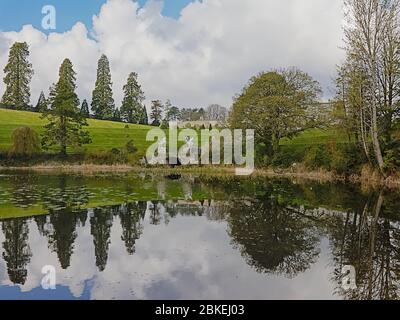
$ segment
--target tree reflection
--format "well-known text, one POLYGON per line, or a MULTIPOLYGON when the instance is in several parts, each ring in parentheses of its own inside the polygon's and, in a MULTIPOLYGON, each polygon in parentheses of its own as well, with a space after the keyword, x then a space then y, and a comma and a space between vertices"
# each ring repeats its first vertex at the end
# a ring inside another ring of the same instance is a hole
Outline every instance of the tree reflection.
POLYGON ((400 224, 396 221, 391 221, 391 212, 384 210, 385 196, 382 190, 379 194, 371 195, 363 209, 353 213, 347 213, 344 219, 338 217, 330 229, 332 236, 332 249, 335 265, 334 280, 337 284, 336 293, 348 299, 366 300, 377 299, 400 299, 400 224), (355 266, 357 289, 345 291, 341 284, 342 280, 341 269, 347 265, 355 266))
POLYGON ((50 222, 52 226, 52 232, 48 233, 49 244, 50 248, 55 252, 56 252, 61 266, 63 269, 67 269, 70 265, 71 255, 73 254, 74 244, 77 237, 76 228, 77 220, 77 216, 72 212, 68 210, 63 210, 60 212, 52 213, 50 216, 50 222))
POLYGON ((2 229, 4 234, 5 240, 3 243, 3 247, 4 251, 2 256, 7 265, 7 269, 10 281, 16 284, 25 284, 27 277, 27 271, 26 266, 30 261, 32 254, 28 242, 28 235, 29 231, 26 219, 13 219, 9 220, 2 221, 2 229))
POLYGON ((93 237, 94 248, 95 248, 96 265, 100 271, 104 271, 106 267, 108 258, 108 252, 110 243, 111 229, 113 222, 113 213, 111 208, 99 208, 93 210, 93 215, 90 219, 91 229, 91 234, 93 237))
POLYGON ((87 216, 87 210, 79 208, 81 206, 87 204, 89 200, 89 196, 84 184, 78 181, 78 185, 74 186, 70 185, 66 175, 61 175, 57 181, 57 187, 47 194, 43 196, 44 207, 48 209, 50 214, 48 219, 49 225, 45 226, 47 221, 44 217, 35 219, 39 229, 39 232, 48 238, 49 246, 52 251, 56 252, 62 269, 66 269, 70 266, 70 262, 74 247, 74 243, 77 237, 76 226, 85 221, 87 216))
POLYGON ((231 209, 231 214, 228 219, 229 225, 229 233, 232 239, 234 246, 238 248, 249 265, 255 268, 258 272, 267 273, 281 274, 291 278, 308 269, 316 260, 319 254, 317 247, 319 238, 311 220, 297 209, 284 206, 279 203, 277 199, 272 198, 263 200, 241 201, 234 202, 231 209))
POLYGON ((147 206, 146 202, 138 202, 136 203, 130 203, 123 205, 119 207, 119 212, 122 229, 122 234, 121 239, 124 241, 128 254, 131 255, 135 253, 135 243, 139 238, 142 233, 143 229, 141 222, 144 218, 146 211, 147 206))
POLYGON ((153 225, 159 225, 161 221, 161 212, 162 204, 159 202, 161 201, 151 201, 149 206, 150 212, 150 223, 153 225))
POLYGON ((48 234, 48 232, 46 228, 48 221, 48 215, 38 215, 34 217, 34 221, 35 221, 40 235, 43 236, 47 236, 48 234))

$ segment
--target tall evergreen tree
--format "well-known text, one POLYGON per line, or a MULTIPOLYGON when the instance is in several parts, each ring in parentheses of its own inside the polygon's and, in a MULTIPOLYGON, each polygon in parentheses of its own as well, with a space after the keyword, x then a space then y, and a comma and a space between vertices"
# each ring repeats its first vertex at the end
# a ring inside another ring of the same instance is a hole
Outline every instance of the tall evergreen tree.
POLYGON ((168 122, 170 121, 174 121, 181 120, 181 113, 179 108, 175 106, 172 106, 168 111, 166 115, 166 118, 168 122))
POLYGON ((115 106, 113 97, 111 75, 109 61, 106 55, 102 55, 98 62, 97 77, 95 88, 92 95, 92 102, 91 104, 92 110, 96 118, 99 119, 111 120, 113 118, 115 106))
POLYGON ((151 111, 152 125, 154 126, 158 126, 160 125, 162 120, 163 108, 164 108, 160 100, 154 100, 153 102, 152 100, 151 111))
POLYGON ((119 109, 120 108, 115 108, 113 117, 113 121, 120 122, 122 121, 122 118, 121 113, 119 109))
POLYGON ((34 112, 38 112, 41 113, 45 112, 48 108, 48 106, 46 98, 42 90, 41 93, 39 97, 38 101, 34 109, 34 112))
POLYGON ((141 119, 140 124, 147 125, 148 125, 149 121, 148 120, 148 116, 146 106, 143 106, 142 112, 142 116, 141 119))
POLYGON ((29 48, 26 42, 21 43, 17 42, 11 46, 9 54, 8 62, 4 69, 5 76, 4 81, 6 89, 2 98, 2 102, 4 105, 17 110, 29 110, 30 92, 29 86, 33 73, 32 64, 28 61, 29 53, 29 48))
POLYGON ((170 119, 168 117, 170 111, 172 107, 173 107, 171 102, 170 99, 168 99, 165 104, 163 120, 165 122, 169 122, 170 119))
POLYGON ((89 118, 90 116, 89 107, 86 99, 84 99, 82 104, 81 107, 81 113, 85 118, 89 118))
POLYGON ((126 84, 123 88, 124 94, 124 98, 122 104, 121 111, 121 115, 124 121, 131 123, 136 123, 136 124, 140 123, 143 117, 143 106, 142 104, 145 98, 144 93, 141 88, 142 87, 138 84, 137 77, 138 77, 137 73, 130 73, 126 84))
POLYGON ((46 148, 57 144, 60 148, 60 152, 64 157, 67 152, 67 146, 78 146, 92 142, 88 132, 82 130, 82 126, 87 126, 86 120, 82 115, 79 108, 79 99, 75 92, 76 86, 76 74, 73 69, 73 65, 69 59, 65 59, 61 66, 59 73, 59 79, 58 83, 50 88, 50 100, 51 108, 42 115, 49 120, 49 124, 45 125, 45 131, 43 135, 42 142, 43 147, 46 148))

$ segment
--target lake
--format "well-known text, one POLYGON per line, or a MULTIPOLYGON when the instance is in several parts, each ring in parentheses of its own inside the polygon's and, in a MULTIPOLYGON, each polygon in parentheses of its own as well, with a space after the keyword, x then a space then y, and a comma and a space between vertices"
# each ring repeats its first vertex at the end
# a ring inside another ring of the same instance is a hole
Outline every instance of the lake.
POLYGON ((388 190, 364 190, 356 186, 334 183, 322 183, 281 179, 196 175, 116 174, 53 174, 26 172, 0 172, 0 299, 355 299, 397 299, 400 293, 400 195, 388 190), (42 285, 45 265, 53 268, 56 284, 55 289, 45 290, 42 285))

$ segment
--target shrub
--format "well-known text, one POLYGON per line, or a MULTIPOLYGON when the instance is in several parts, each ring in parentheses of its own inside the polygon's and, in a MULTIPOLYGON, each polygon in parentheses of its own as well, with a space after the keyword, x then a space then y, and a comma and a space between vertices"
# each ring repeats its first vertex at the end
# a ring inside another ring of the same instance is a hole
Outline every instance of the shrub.
POLYGON ((39 136, 36 131, 29 127, 22 127, 14 130, 12 134, 12 139, 13 145, 10 150, 9 154, 12 158, 12 156, 31 156, 40 152, 40 141, 39 136))
POLYGON ((353 173, 360 172, 362 166, 367 160, 364 154, 358 145, 354 144, 340 144, 332 143, 328 145, 328 151, 331 157, 331 170, 339 174, 349 174, 353 173))
POLYGON ((312 147, 306 154, 303 162, 306 167, 313 170, 322 168, 323 169, 329 170, 339 174, 347 174, 359 172, 362 165, 366 161, 365 157, 359 147, 354 144, 338 144, 334 141, 329 142, 329 143, 312 147))
POLYGON ((169 128, 169 124, 168 121, 162 121, 161 125, 160 126, 161 129, 165 129, 164 130, 169 128))
POLYGON ((121 155, 121 150, 117 148, 112 148, 110 151, 113 155, 117 156, 121 155))
POLYGON ((304 147, 300 146, 281 146, 281 148, 279 152, 275 154, 273 158, 272 159, 272 165, 275 167, 284 168, 288 168, 295 163, 299 163, 303 161, 305 155, 305 151, 304 147))
POLYGON ((265 144, 261 143, 257 143, 256 145, 255 143, 255 164, 258 166, 267 166, 271 164, 270 158, 269 155, 269 151, 265 144))
POLYGON ((387 149, 384 158, 385 170, 390 173, 394 173, 400 169, 400 141, 396 140, 392 142, 387 146, 387 149))
POLYGON ((125 146, 126 150, 129 154, 133 154, 137 152, 138 150, 136 146, 134 144, 133 140, 129 140, 126 144, 125 146))
POLYGON ((304 161, 304 165, 308 168, 314 170, 319 168, 330 169, 330 163, 331 161, 329 153, 327 150, 326 145, 317 145, 310 148, 305 155, 304 161))
POLYGON ((85 158, 85 162, 93 164, 108 165, 118 164, 125 163, 128 161, 126 153, 122 152, 120 149, 114 148, 108 151, 103 151, 95 152, 87 154, 85 158))

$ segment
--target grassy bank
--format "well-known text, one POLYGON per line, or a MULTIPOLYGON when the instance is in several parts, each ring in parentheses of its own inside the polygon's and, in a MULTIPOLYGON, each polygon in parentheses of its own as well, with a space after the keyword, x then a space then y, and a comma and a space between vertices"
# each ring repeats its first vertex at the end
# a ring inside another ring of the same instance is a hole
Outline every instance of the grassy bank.
MULTIPOLYGON (((123 148, 127 142, 132 139, 135 145, 138 149, 138 154, 144 154, 146 149, 149 144, 146 140, 146 135, 151 126, 128 124, 117 122, 89 119, 87 128, 92 138, 92 143, 83 148, 89 152, 97 152, 108 151, 114 148, 123 148)), ((30 112, 0 109, 0 151, 5 152, 12 146, 11 137, 13 130, 19 127, 28 126, 32 128, 39 133, 43 132, 43 127, 46 123, 46 120, 40 118, 41 114, 30 112)), ((69 150, 71 152, 80 150, 69 150)))
MULTIPOLYGON (((118 165, 75 164, 64 164, 54 163, 52 164, 44 164, 22 167, 4 167, 0 166, 0 172, 11 172, 26 171, 57 174, 62 173, 76 173, 84 175, 88 175, 100 173, 108 174, 119 173, 137 173, 161 175, 171 175, 180 174, 184 175, 225 176, 235 176, 235 167, 229 166, 186 166, 173 168, 164 166, 134 166, 122 164, 118 165)), ((398 174, 383 178, 378 172, 367 167, 363 168, 360 174, 342 175, 322 169, 312 170, 299 166, 300 167, 288 169, 262 168, 255 169, 251 176, 254 177, 277 178, 288 178, 300 181, 305 180, 313 181, 321 183, 334 182, 340 182, 360 185, 366 188, 379 188, 400 189, 400 175, 398 174)))
MULTIPOLYGON (((91 144, 85 146, 85 149, 90 152, 107 151, 113 148, 122 148, 131 138, 141 154, 151 144, 146 141, 146 135, 151 126, 129 124, 128 126, 124 123, 108 121, 89 119, 87 129, 90 133, 93 141, 91 144)), ((40 114, 31 112, 10 110, 0 108, 0 151, 6 152, 11 146, 11 137, 13 130, 19 127, 28 126, 40 133, 43 131, 43 127, 46 123, 46 120, 40 118, 40 114)), ((301 149, 305 147, 317 144, 324 144, 334 139, 339 143, 343 143, 347 142, 346 137, 337 133, 333 130, 327 130, 313 129, 307 131, 292 139, 282 139, 281 145, 289 149, 301 149)))
MULTIPOLYGON (((9 158, 7 152, 11 146, 11 136, 14 129, 25 126, 31 127, 40 133, 47 122, 38 113, 0 109, 0 166, 16 168, 51 171, 55 170, 93 172, 100 171, 111 172, 118 171, 145 170, 156 171, 189 172, 233 174, 233 168, 219 167, 198 167, 170 169, 166 168, 148 168, 136 167, 139 163, 139 159, 144 156, 147 148, 152 143, 146 141, 147 131, 155 127, 122 123, 89 119, 87 128, 92 138, 93 142, 81 149, 75 150, 70 150, 67 158, 61 158, 54 152, 43 152, 30 158, 9 158), (131 154, 126 151, 126 143, 132 139, 137 152, 131 154)), ((361 159, 362 155, 357 154, 349 142, 347 136, 332 129, 326 130, 312 129, 306 131, 292 139, 282 139, 280 151, 266 161, 256 154, 256 166, 262 167, 253 174, 273 176, 301 177, 319 180, 352 180, 356 182, 363 181, 367 184, 390 185, 398 184, 399 179, 395 174, 384 180, 374 173, 365 173, 362 169, 365 164, 361 159)))

